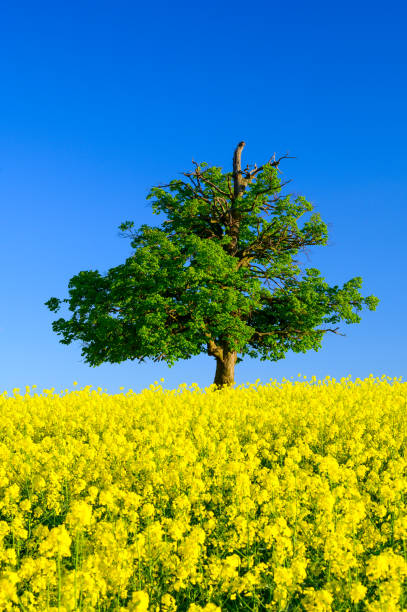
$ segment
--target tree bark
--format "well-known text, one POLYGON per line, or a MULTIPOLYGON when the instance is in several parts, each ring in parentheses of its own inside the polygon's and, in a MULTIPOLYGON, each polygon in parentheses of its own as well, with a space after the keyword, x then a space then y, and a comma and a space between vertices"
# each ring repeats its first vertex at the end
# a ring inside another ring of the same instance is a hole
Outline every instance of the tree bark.
POLYGON ((233 158, 233 181, 234 185, 233 192, 232 205, 230 211, 230 221, 229 234, 232 239, 227 248, 229 254, 233 256, 236 252, 238 241, 241 216, 236 207, 236 200, 242 196, 246 187, 246 183, 242 176, 243 174, 241 168, 241 157, 242 151, 245 145, 245 141, 241 141, 236 147, 233 158))
POLYGON ((220 357, 216 357, 216 371, 214 380, 214 384, 219 388, 232 385, 234 382, 234 371, 237 358, 237 351, 231 352, 224 352, 222 360, 220 357))
POLYGON ((227 344, 223 345, 218 345, 211 339, 207 342, 208 351, 208 355, 216 357, 216 370, 214 384, 221 388, 225 386, 234 384, 234 370, 237 359, 237 351, 231 351, 227 344))
POLYGON ((244 191, 245 187, 245 183, 242 179, 241 162, 241 157, 242 151, 245 145, 245 141, 241 141, 237 146, 234 153, 233 162, 233 168, 234 190, 234 198, 235 200, 240 197, 244 191))

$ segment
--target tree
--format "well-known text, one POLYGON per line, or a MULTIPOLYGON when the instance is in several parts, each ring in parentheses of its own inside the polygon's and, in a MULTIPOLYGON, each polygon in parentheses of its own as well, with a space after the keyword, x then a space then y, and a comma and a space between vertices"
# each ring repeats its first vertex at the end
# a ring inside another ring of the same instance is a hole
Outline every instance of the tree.
MULTIPOLYGON (((287 183, 282 183, 278 175, 280 162, 287 154, 276 160, 275 156, 258 168, 241 170, 241 154, 246 142, 240 142, 234 152, 232 172, 223 174, 220 168, 194 162, 195 171, 182 174, 189 180, 172 180, 169 184, 152 188, 146 199, 153 199, 153 214, 165 213, 168 219, 159 227, 142 226, 137 232, 130 234, 135 252, 125 263, 109 270, 105 277, 97 271, 81 271, 69 281, 69 308, 74 314, 70 320, 59 319, 52 323, 52 330, 63 336, 61 343, 69 344, 76 339, 84 342, 82 356, 94 367, 104 362, 117 363, 130 359, 165 361, 171 367, 177 361, 205 352, 216 359, 215 383, 217 388, 234 383, 234 367, 246 356, 274 361, 282 359, 287 351, 303 352, 320 349, 323 335, 328 332, 337 333, 339 328, 316 329, 323 324, 335 324, 343 320, 348 324, 361 322, 358 313, 364 304, 374 311, 379 301, 374 295, 364 298, 359 294, 363 279, 355 277, 340 287, 329 287, 316 268, 307 269, 302 280, 297 276, 300 270, 293 256, 306 246, 327 245, 327 227, 315 212, 300 230, 296 222, 306 212, 313 211, 313 205, 302 196, 282 195, 281 190, 287 183), (260 213, 273 214, 270 223, 260 213)), ((59 309, 61 300, 52 297, 45 304, 52 312, 59 309)), ((118 227, 123 231, 134 228, 134 222, 126 221, 118 227)))

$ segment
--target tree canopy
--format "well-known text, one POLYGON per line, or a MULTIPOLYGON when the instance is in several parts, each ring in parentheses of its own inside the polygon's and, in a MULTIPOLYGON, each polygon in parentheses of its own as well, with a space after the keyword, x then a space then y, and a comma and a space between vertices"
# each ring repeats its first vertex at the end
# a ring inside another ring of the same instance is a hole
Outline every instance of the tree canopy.
MULTIPOLYGON (((182 173, 186 180, 172 180, 169 184, 151 188, 147 200, 152 199, 153 214, 165 213, 167 220, 159 227, 141 226, 139 230, 131 234, 134 253, 121 265, 111 268, 104 277, 97 270, 81 271, 69 281, 69 309, 73 314, 69 321, 61 318, 52 323, 52 330, 64 337, 60 342, 65 345, 79 339, 83 344, 82 355, 92 367, 106 362, 117 363, 130 359, 164 361, 170 366, 204 352, 216 359, 215 384, 219 387, 234 384, 234 368, 245 356, 273 361, 283 359, 287 351, 302 352, 320 349, 323 335, 329 332, 338 334, 337 322, 359 323, 363 305, 374 311, 379 301, 375 296, 362 297, 358 290, 362 287, 362 277, 351 278, 342 288, 329 286, 316 268, 308 268, 301 279, 296 254, 307 246, 327 245, 327 226, 316 212, 299 229, 297 222, 304 214, 312 211, 314 206, 301 195, 281 194, 284 186, 278 174, 280 162, 289 156, 274 157, 260 167, 241 169, 241 155, 245 142, 240 142, 233 154, 233 172, 223 173, 221 168, 194 162, 195 171, 182 173)), ((61 300, 52 297, 45 304, 54 313, 60 308, 61 300)), ((134 222, 126 221, 118 227, 123 232, 134 228, 134 222)))

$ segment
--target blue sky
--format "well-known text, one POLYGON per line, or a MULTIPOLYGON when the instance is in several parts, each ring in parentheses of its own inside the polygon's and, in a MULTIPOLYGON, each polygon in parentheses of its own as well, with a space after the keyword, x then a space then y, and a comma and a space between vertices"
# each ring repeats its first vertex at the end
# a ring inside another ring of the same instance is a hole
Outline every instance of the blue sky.
POLYGON ((375 295, 381 300, 375 313, 363 309, 361 324, 340 326, 346 337, 326 334, 319 352, 289 353, 279 362, 246 359, 235 368, 237 384, 303 376, 310 378, 386 376, 406 378, 406 260, 405 249, 407 177, 406 170, 406 53, 404 3, 354 3, 303 3, 238 2, 176 3, 92 2, 85 0, 70 3, 24 2, 3 4, 0 26, 0 198, 2 213, 2 290, 0 329, 0 391, 37 385, 36 392, 53 388, 58 392, 88 385, 118 394, 120 386, 138 392, 163 377, 165 389, 195 382, 203 389, 214 381, 215 359, 204 354, 169 367, 164 363, 129 361, 92 367, 83 361, 80 341, 64 346, 50 325, 60 316, 70 316, 67 309, 52 314, 44 304, 50 297, 68 298, 68 281, 81 270, 98 270, 104 274, 131 255, 130 239, 121 237, 118 226, 127 219, 155 226, 166 219, 152 214, 150 202, 145 199, 152 186, 165 183, 192 169, 192 158, 231 171, 233 151, 239 140, 245 140, 242 165, 266 162, 275 153, 296 156, 281 166, 284 179, 293 179, 289 189, 308 198, 329 228, 329 246, 309 248, 309 257, 299 254, 304 267, 317 267, 330 285, 341 284, 356 276, 363 277, 362 295, 375 295))

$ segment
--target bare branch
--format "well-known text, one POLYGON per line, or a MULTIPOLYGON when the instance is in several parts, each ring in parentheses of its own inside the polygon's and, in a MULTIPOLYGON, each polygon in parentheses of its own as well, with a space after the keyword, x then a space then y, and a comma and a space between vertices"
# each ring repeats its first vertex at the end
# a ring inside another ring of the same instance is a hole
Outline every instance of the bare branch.
POLYGON ((215 189, 224 196, 228 198, 230 197, 228 193, 224 191, 205 177, 201 171, 200 172, 199 165, 193 160, 191 161, 197 166, 195 172, 191 173, 181 173, 185 176, 190 177, 194 176, 200 178, 204 183, 209 185, 213 188, 215 189))
POLYGON ((270 165, 274 167, 278 167, 279 164, 282 159, 295 159, 295 157, 292 157, 288 156, 288 153, 282 156, 277 160, 275 160, 275 152, 272 157, 270 159, 266 164, 264 164, 257 169, 256 165, 255 164, 255 168, 252 172, 248 173, 251 179, 267 165, 270 165))
POLYGON ((296 333, 300 335, 308 335, 317 332, 323 333, 330 332, 334 333, 341 336, 345 336, 345 334, 341 334, 336 331, 340 328, 338 327, 334 329, 329 328, 322 330, 301 330, 295 329, 279 330, 275 330, 271 332, 262 332, 254 331, 252 337, 256 335, 260 337, 275 335, 292 335, 292 333, 296 333))
POLYGON ((228 186, 229 190, 230 198, 233 198, 233 192, 231 184, 231 176, 229 173, 228 178, 228 186))
POLYGON ((220 207, 223 214, 226 214, 227 211, 223 204, 224 202, 224 200, 218 197, 214 197, 214 202, 215 206, 219 206, 220 207))
POLYGON ((256 193, 256 196, 264 194, 270 191, 274 191, 274 192, 278 190, 279 191, 284 187, 291 182, 292 182, 292 179, 290 179, 288 180, 277 187, 277 188, 273 186, 269 186, 269 187, 256 193))
MULTIPOLYGON (((160 188, 169 187, 173 186, 175 182, 175 184, 176 184, 180 183, 186 186, 188 186, 188 184, 181 180, 176 180, 178 181, 172 181, 172 185, 171 184, 171 183, 164 185, 159 185, 156 187, 160 188)), ((181 172, 180 174, 182 174, 181 172)))

